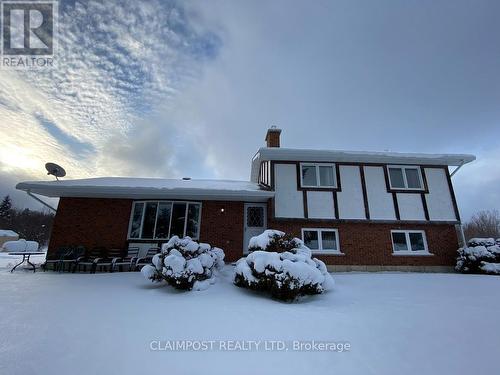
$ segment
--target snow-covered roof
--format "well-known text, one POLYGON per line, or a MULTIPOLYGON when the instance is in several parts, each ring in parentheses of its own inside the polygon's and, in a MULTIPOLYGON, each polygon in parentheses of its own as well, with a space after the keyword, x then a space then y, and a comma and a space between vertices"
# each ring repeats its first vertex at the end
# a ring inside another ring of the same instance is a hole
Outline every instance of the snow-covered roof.
POLYGON ((254 202, 264 201, 273 196, 273 192, 260 189, 259 185, 248 181, 193 179, 186 180, 179 179, 139 178, 108 177, 97 178, 51 181, 31 181, 18 183, 16 189, 51 197, 90 197, 113 198, 156 199, 184 199, 207 200, 241 200, 254 202))
POLYGON ((11 230, 6 230, 0 229, 0 237, 18 237, 18 234, 15 232, 11 230))
POLYGON ((297 161, 342 162, 367 163, 398 164, 434 165, 447 166, 457 166, 474 161, 476 159, 474 155, 466 154, 437 154, 415 153, 383 152, 352 151, 338 150, 290 149, 292 148, 270 148, 264 147, 259 149, 256 155, 261 161, 270 160, 297 161))

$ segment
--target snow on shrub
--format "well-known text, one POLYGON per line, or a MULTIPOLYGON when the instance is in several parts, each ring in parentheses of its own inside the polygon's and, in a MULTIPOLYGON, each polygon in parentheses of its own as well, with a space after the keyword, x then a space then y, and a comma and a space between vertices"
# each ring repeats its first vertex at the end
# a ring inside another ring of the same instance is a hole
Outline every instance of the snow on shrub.
POLYGON ((292 236, 283 232, 276 230, 269 229, 264 231, 263 233, 250 239, 248 248, 249 252, 260 250, 272 252, 279 252, 290 251, 297 248, 304 246, 302 240, 295 238, 292 236))
POLYGON ((458 254, 457 261, 455 269, 460 272, 467 273, 479 273, 500 274, 500 239, 495 240, 492 238, 473 238, 468 241, 467 246, 459 249, 458 254))
POLYGON ((482 261, 481 264, 480 268, 484 273, 491 274, 500 274, 500 263, 491 263, 482 261))
POLYGON ((260 235, 250 239, 248 251, 252 251, 248 256, 240 259, 237 263, 234 278, 234 285, 259 291, 265 291, 270 293, 272 297, 287 301, 291 301, 302 295, 319 294, 332 288, 334 284, 334 280, 328 272, 325 264, 320 260, 311 257, 311 250, 304 245, 303 241, 276 230, 267 230, 260 235))
POLYGON ((145 278, 158 282, 164 280, 173 287, 184 290, 202 290, 206 289, 216 281, 216 272, 224 266, 224 254, 223 250, 209 245, 205 243, 198 243, 194 241, 189 237, 181 239, 177 236, 173 236, 168 242, 162 245, 161 253, 155 255, 152 260, 153 265, 147 265, 142 268, 141 272, 145 278))

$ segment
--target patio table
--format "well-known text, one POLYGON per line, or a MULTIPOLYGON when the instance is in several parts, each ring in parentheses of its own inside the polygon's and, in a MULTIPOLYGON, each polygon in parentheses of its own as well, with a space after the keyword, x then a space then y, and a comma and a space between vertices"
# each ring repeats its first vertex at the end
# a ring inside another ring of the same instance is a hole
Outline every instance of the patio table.
POLYGON ((22 261, 15 265, 10 271, 12 273, 18 266, 22 264, 26 261, 30 265, 33 270, 33 272, 36 272, 36 268, 35 264, 31 263, 30 260, 30 256, 33 255, 41 255, 45 253, 43 252, 10 252, 7 254, 12 255, 23 256, 23 257, 22 261))

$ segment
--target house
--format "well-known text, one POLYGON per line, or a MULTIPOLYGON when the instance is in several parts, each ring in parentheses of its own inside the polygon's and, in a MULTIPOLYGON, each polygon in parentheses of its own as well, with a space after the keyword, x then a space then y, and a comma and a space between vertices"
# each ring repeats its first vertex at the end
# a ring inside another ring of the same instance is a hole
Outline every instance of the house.
POLYGON ((226 261, 235 261, 244 255, 250 238, 268 228, 278 229, 302 238, 315 254, 334 270, 357 269, 444 270, 454 265, 460 230, 460 217, 448 167, 457 167, 452 174, 465 164, 476 159, 471 155, 456 155, 292 149, 280 147, 280 129, 270 128, 266 136, 267 147, 260 148, 252 159, 250 181, 132 178, 117 177, 19 183, 16 189, 49 197, 60 197, 49 246, 49 254, 61 246, 82 244, 87 247, 100 246, 111 248, 138 246, 145 251, 150 247, 157 246, 173 235, 187 236, 225 249, 226 261))

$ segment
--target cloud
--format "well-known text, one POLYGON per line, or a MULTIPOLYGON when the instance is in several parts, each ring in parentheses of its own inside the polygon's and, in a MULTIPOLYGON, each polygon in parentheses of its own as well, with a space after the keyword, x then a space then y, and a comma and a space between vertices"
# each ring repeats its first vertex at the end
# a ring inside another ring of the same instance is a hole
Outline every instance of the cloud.
MULTIPOLYGON (((51 70, 23 71, 0 71, 0 112, 2 136, 0 140, 0 157, 3 172, 21 169, 34 176, 39 175, 45 161, 56 161, 67 167, 70 177, 83 177, 113 173, 119 175, 130 172, 129 164, 114 160, 111 168, 105 163, 114 156, 107 155, 109 150, 123 153, 116 141, 133 149, 138 163, 145 162, 146 156, 157 157, 150 149, 157 147, 158 138, 150 136, 151 144, 147 144, 148 128, 136 120, 151 117, 186 83, 199 75, 200 65, 214 56, 218 47, 217 38, 206 31, 196 31, 191 27, 184 10, 178 4, 155 1, 145 3, 132 1, 110 3, 91 2, 62 3, 58 39, 57 67, 51 70)), ((156 163, 158 170, 168 174, 169 163, 156 163)))

